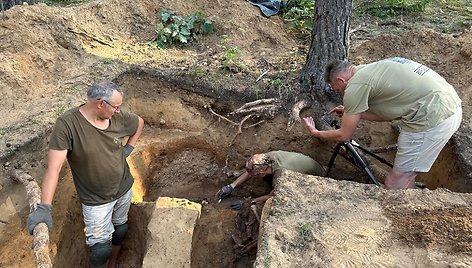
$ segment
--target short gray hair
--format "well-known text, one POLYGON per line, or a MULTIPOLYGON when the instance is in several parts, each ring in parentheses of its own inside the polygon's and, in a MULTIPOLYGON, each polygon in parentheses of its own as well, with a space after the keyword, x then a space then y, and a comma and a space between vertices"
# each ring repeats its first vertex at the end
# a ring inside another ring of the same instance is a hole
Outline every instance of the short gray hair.
POLYGON ((332 60, 326 65, 325 69, 324 78, 325 82, 329 84, 336 79, 336 78, 339 74, 344 72, 348 70, 353 64, 347 61, 337 60, 332 60))
POLYGON ((110 101, 114 91, 116 91, 123 95, 123 91, 113 82, 109 80, 105 80, 105 81, 98 82, 90 86, 87 92, 87 96, 88 100, 92 100, 105 99, 105 100, 110 101))

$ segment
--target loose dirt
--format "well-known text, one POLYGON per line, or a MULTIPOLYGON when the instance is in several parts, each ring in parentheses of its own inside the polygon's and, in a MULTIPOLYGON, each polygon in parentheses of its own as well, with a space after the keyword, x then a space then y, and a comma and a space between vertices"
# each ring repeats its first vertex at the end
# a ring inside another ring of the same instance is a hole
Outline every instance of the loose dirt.
MULTIPOLYGON (((244 1, 161 1, 139 0, 130 5, 127 1, 112 0, 107 2, 97 1, 65 7, 50 7, 43 4, 31 6, 16 6, 0 15, 0 91, 2 97, 0 131, 0 157, 2 165, 0 187, 0 267, 34 267, 34 257, 30 248, 31 238, 25 230, 25 221, 29 210, 22 185, 13 184, 6 174, 8 169, 16 167, 26 170, 40 182, 45 168, 48 135, 57 116, 66 110, 83 102, 85 90, 94 81, 111 78, 125 89, 124 109, 139 113, 147 123, 145 133, 130 161, 136 178, 137 199, 130 212, 130 228, 120 261, 127 267, 140 267, 146 247, 146 227, 153 202, 159 195, 185 198, 203 205, 201 220, 194 233, 193 267, 248 267, 255 261, 254 253, 236 259, 231 238, 237 212, 228 208, 230 201, 266 194, 272 188, 263 181, 249 182, 219 206, 214 203, 214 195, 219 188, 235 179, 241 172, 245 160, 250 154, 280 149, 305 153, 326 166, 334 144, 313 139, 300 124, 286 132, 288 108, 297 99, 298 75, 304 63, 309 44, 300 43, 285 27, 280 17, 264 18, 258 9, 244 1), (185 47, 161 49, 148 45, 154 37, 158 11, 164 7, 184 16, 202 9, 214 22, 215 32, 185 47), (210 113, 205 105, 209 105, 222 116, 247 102, 266 97, 280 97, 284 102, 284 107, 278 116, 266 118, 263 124, 245 129, 238 136, 236 127, 210 113), (233 46, 240 51, 235 60, 242 68, 229 70, 223 65, 224 53, 233 46)), ((471 192, 471 113, 472 71, 469 67, 472 60, 472 30, 462 30, 447 34, 402 20, 397 25, 376 23, 374 18, 353 19, 350 58, 357 65, 392 56, 403 56, 426 64, 444 76, 457 90, 463 101, 464 119, 460 130, 442 154, 440 163, 431 172, 419 177, 430 188, 445 187, 458 192, 471 192)), ((64 167, 54 204, 54 229, 51 233, 52 254, 56 267, 84 267, 88 265, 80 207, 68 169, 64 167)), ((355 138, 362 146, 377 147, 395 143, 396 133, 389 123, 376 124, 362 123, 355 138)), ((368 178, 344 161, 338 160, 332 178, 369 183, 368 178)), ((453 228, 455 236, 461 236, 458 226, 471 219, 458 209, 435 220, 453 228)), ((402 228, 419 225, 416 217, 406 215, 396 223, 402 228)), ((444 232, 427 230, 430 241, 447 241, 444 232)), ((313 109, 307 109, 301 115, 309 115, 313 109)), ((392 153, 383 156, 392 161, 392 153)), ((414 240, 418 237, 413 233, 408 239, 414 240)), ((451 247, 456 252, 460 247, 451 247)))

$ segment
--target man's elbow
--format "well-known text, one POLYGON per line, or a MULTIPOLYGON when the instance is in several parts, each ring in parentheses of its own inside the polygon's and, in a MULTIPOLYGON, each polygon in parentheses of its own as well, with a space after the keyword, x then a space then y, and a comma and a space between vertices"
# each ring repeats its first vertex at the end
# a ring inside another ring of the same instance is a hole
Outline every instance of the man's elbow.
POLYGON ((144 127, 144 119, 142 117, 138 116, 138 127, 139 129, 143 129, 144 127))
POLYGON ((337 141, 341 142, 345 142, 350 141, 352 140, 352 136, 354 135, 350 134, 340 133, 342 134, 338 137, 337 141))

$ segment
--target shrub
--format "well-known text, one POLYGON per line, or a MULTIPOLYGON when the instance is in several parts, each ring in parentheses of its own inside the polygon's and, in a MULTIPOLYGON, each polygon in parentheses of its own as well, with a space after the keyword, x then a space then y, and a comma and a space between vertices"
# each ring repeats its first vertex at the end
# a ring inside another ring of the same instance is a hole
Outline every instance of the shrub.
POLYGON ((197 35, 202 34, 208 34, 213 32, 213 25, 211 20, 202 12, 197 12, 190 14, 187 18, 183 18, 175 14, 175 12, 167 10, 161 10, 160 12, 161 22, 157 26, 156 31, 157 35, 154 41, 160 47, 168 47, 176 43, 185 44, 197 39, 197 35))

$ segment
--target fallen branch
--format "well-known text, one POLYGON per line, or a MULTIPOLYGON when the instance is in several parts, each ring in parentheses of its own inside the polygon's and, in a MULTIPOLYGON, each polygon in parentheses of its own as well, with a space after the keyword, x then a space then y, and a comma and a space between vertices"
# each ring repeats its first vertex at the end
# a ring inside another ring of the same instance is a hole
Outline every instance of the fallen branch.
MULTIPOLYGON (((34 228, 33 233, 33 239, 32 246, 36 259, 36 268, 46 268, 53 267, 49 255, 49 237, 48 228, 45 223, 40 223, 34 228)), ((40 202, 41 190, 34 178, 22 170, 15 169, 10 172, 10 176, 14 181, 22 183, 25 187, 28 201, 30 206, 30 212, 34 210, 34 206, 40 202)))
POLYGON ((74 30, 70 28, 69 27, 68 31, 73 33, 76 34, 84 36, 93 40, 103 45, 109 46, 113 48, 115 47, 111 44, 107 42, 101 40, 95 37, 90 35, 85 32, 81 32, 74 30))

